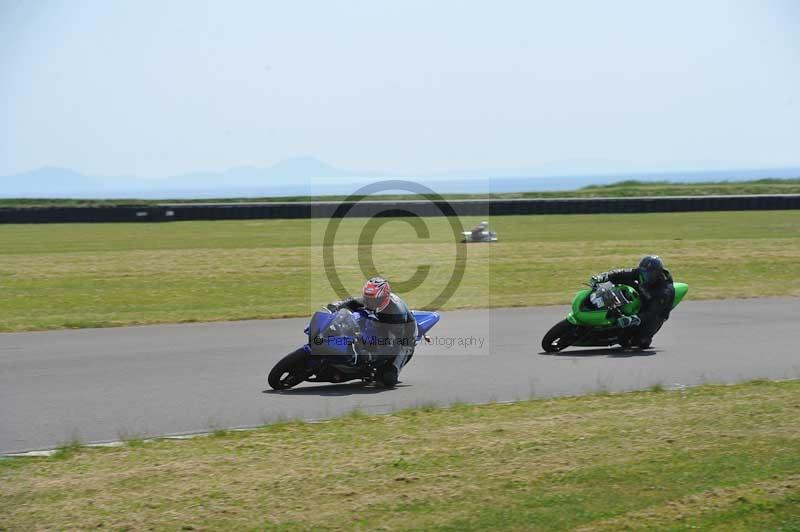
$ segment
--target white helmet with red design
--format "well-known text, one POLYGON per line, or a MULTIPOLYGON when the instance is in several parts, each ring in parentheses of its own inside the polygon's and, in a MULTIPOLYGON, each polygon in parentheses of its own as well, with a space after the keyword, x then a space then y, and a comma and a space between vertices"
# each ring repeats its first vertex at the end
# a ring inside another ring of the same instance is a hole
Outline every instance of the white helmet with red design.
POLYGON ((388 282, 381 277, 373 277, 368 280, 363 287, 362 293, 364 306, 368 309, 374 312, 381 312, 388 306, 391 300, 391 288, 388 282))

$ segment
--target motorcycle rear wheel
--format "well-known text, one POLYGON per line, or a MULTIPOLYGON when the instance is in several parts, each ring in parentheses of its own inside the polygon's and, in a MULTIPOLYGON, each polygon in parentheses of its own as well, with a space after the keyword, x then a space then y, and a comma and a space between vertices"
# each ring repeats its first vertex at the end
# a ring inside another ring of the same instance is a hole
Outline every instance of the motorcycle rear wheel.
POLYGON ((304 381, 306 377, 306 365, 305 363, 307 355, 304 349, 300 348, 282 358, 273 368, 268 375, 268 382, 270 387, 277 390, 289 389, 304 381))
POLYGON ((565 319, 553 326, 545 335, 542 341, 542 348, 545 352, 550 353, 558 352, 573 344, 578 338, 579 328, 565 319))

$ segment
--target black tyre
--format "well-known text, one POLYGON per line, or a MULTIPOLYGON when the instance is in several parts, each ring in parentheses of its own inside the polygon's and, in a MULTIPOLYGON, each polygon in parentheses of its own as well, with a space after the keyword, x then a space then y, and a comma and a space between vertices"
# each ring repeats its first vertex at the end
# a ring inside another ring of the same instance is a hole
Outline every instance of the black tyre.
POLYGON ((268 382, 270 387, 276 390, 281 390, 290 388, 304 381, 306 377, 306 361, 307 355, 304 349, 300 348, 281 359, 270 372, 268 376, 268 382))
POLYGON ((573 344, 578 338, 579 334, 579 330, 577 326, 572 324, 567 320, 563 320, 551 328, 546 334, 542 341, 542 347, 544 351, 549 353, 558 352, 573 344))

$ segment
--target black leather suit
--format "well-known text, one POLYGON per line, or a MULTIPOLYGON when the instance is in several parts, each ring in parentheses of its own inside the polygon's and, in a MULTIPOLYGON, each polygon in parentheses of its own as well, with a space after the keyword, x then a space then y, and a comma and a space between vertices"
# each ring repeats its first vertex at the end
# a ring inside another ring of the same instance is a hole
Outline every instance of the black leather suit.
POLYGON ((675 293, 671 273, 664 268, 663 274, 654 278, 652 282, 646 285, 640 283, 638 267, 632 269, 617 269, 595 275, 592 279, 598 282, 610 281, 615 284, 624 284, 634 287, 640 295, 641 305, 638 315, 641 320, 637 333, 639 343, 648 343, 668 318, 673 304, 675 293))
MULTIPOLYGON (((398 370, 405 364, 413 353, 416 339, 417 327, 414 316, 405 302, 398 296, 392 293, 390 303, 380 312, 373 313, 377 323, 377 336, 382 340, 387 340, 385 344, 380 344, 375 351, 385 356, 391 357, 398 370)), ((352 311, 360 310, 365 308, 362 297, 354 297, 332 304, 334 309, 346 308, 352 311)), ((364 339, 367 343, 371 339, 364 339)))

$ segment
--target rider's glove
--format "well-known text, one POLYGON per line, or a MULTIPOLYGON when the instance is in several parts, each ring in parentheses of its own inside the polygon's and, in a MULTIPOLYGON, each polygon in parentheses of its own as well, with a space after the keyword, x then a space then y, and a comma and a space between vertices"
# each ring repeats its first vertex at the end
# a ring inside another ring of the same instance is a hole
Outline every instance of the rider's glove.
POLYGON ((591 277, 590 283, 593 289, 594 288, 595 288, 604 281, 602 277, 598 275, 596 275, 591 277))
POLYGON ((641 322, 640 318, 636 314, 631 316, 622 316, 617 319, 617 323, 620 328, 625 328, 633 326, 638 326, 641 322))
POLYGON ((336 304, 331 303, 327 304, 326 307, 324 307, 332 313, 336 313, 340 309, 336 304))

